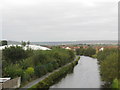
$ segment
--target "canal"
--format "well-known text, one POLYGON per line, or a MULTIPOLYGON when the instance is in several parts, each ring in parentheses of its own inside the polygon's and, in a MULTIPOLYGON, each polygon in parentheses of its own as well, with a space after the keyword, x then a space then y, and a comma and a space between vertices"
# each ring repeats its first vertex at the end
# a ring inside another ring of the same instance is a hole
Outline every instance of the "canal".
POLYGON ((100 88, 101 86, 101 81, 99 71, 99 66, 97 60, 97 59, 92 58, 84 56, 81 56, 81 57, 79 61, 77 67, 76 65, 73 71, 73 73, 69 74, 59 82, 56 84, 55 84, 49 88, 100 88))

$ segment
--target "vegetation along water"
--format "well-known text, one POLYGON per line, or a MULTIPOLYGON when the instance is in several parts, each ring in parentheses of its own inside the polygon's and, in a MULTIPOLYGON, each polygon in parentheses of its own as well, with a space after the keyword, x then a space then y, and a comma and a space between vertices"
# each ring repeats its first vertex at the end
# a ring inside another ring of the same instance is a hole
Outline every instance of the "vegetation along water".
POLYGON ((3 60, 2 58, 3 62, 3 76, 5 77, 9 77, 13 78, 18 77, 20 76, 22 79, 22 84, 24 84, 31 81, 32 80, 37 79, 35 78, 39 78, 48 73, 51 72, 56 69, 63 66, 68 63, 74 60, 75 56, 73 51, 62 49, 54 48, 51 50, 44 51, 40 50, 33 50, 31 49, 25 50, 21 47, 17 46, 16 47, 14 46, 10 46, 12 47, 8 47, 3 50, 3 60))
MULTIPOLYGON (((34 86, 32 87, 45 87, 49 88, 52 84, 54 88, 54 84, 60 80, 65 76, 70 72, 68 71, 73 71, 73 75, 74 77, 75 72, 80 73, 78 72, 82 73, 75 79, 79 80, 82 76, 80 76, 84 73, 85 73, 84 76, 82 79, 89 77, 85 75, 87 75, 87 71, 82 68, 82 63, 84 63, 83 68, 85 64, 87 68, 90 65, 86 65, 90 62, 95 60, 97 67, 92 67, 91 72, 97 69, 97 73, 99 78, 101 77, 101 78, 98 82, 101 80, 104 82, 104 86, 102 82, 102 87, 109 88, 119 88, 120 86, 120 78, 119 80, 120 73, 119 64, 120 66, 119 53, 120 55, 119 49, 115 49, 111 48, 109 49, 105 49, 102 51, 95 51, 97 50, 90 46, 88 48, 84 48, 82 47, 78 49, 76 49, 76 55, 79 55, 84 56, 89 59, 87 60, 83 57, 85 60, 82 59, 80 63, 80 60, 79 63, 77 67, 75 68, 79 67, 77 71, 74 72, 75 69, 73 69, 76 64, 79 61, 74 61, 75 57, 75 52, 72 50, 68 50, 60 48, 54 47, 50 50, 43 51, 41 50, 33 50, 29 48, 26 50, 19 46, 13 46, 9 47, 6 47, 6 48, 2 50, 2 55, 3 69, 2 76, 5 77, 12 77, 10 78, 21 77, 22 79, 22 85, 24 85, 35 79, 39 78, 61 67, 61 69, 57 72, 56 72, 52 74, 46 79, 34 86), (92 57, 97 58, 91 60, 90 57, 92 57), (73 63, 69 64, 67 64, 71 62, 73 63), (79 69, 83 69, 82 71, 79 69), (86 56, 89 56, 89 58, 87 57, 86 56), (63 66, 68 65, 65 67, 63 66), (98 68, 99 66, 99 70, 98 68)), ((98 87, 101 85, 101 83, 98 83, 100 84, 95 86, 98 87)), ((82 87, 82 83, 78 85, 82 87)), ((94 66, 94 64, 92 64, 91 65, 93 65, 94 66)))

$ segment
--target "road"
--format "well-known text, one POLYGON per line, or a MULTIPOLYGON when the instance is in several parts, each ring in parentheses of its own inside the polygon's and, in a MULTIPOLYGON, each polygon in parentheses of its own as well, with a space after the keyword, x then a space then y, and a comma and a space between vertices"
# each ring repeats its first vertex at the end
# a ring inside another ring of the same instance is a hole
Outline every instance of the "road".
MULTIPOLYGON (((69 63, 57 69, 52 72, 47 74, 42 77, 35 80, 29 83, 23 87, 21 88, 29 88, 33 86, 34 85, 35 85, 46 78, 47 77, 53 73, 57 71, 59 71, 59 69, 66 66, 67 65, 71 64, 72 62, 69 63)), ((79 57, 77 56, 76 56, 75 60, 79 57)))
POLYGON ((23 87, 21 88, 29 88, 38 83, 50 75, 52 73, 49 73, 45 75, 44 76, 33 81, 29 83, 23 87))

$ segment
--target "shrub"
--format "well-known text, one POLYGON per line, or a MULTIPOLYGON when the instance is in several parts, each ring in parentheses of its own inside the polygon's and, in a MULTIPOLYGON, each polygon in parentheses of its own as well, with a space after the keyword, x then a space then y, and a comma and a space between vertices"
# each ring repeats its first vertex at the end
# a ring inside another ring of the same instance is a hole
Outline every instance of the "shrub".
POLYGON ((31 58, 27 58, 20 61, 22 62, 18 63, 21 65, 22 69, 24 69, 24 70, 28 68, 29 67, 34 67, 34 64, 32 58, 30 57, 31 58))
POLYGON ((45 65, 46 69, 48 72, 52 72, 54 70, 53 66, 54 67, 51 63, 49 63, 45 65))
POLYGON ((96 54, 96 50, 91 47, 90 47, 86 49, 80 48, 81 49, 76 49, 76 54, 78 55, 91 56, 95 54, 96 54))
POLYGON ((12 65, 14 64, 12 64, 8 66, 4 69, 5 75, 6 76, 13 78, 18 77, 23 75, 23 71, 21 67, 17 64, 12 65))
POLYGON ((114 79, 112 84, 112 88, 119 88, 119 83, 118 79, 114 79))
POLYGON ((36 76, 39 76, 40 77, 46 74, 47 72, 47 70, 44 65, 39 65, 35 67, 35 72, 36 76))
POLYGON ((34 73, 34 68, 32 67, 28 67, 25 72, 29 74, 31 77, 34 73))

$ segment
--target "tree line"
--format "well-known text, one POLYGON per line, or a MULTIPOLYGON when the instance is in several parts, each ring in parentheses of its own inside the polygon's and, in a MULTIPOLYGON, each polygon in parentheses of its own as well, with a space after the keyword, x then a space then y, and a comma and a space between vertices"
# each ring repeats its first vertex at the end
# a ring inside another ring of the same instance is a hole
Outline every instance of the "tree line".
POLYGON ((76 50, 76 54, 79 55, 90 56, 91 58, 91 56, 96 54, 96 50, 94 48, 90 47, 84 49, 82 46, 81 48, 77 49, 76 50))
MULTIPOLYGON (((1 41, 0 42, 0 46, 3 46, 8 45, 8 41, 7 40, 3 40, 1 41)), ((26 41, 21 41, 21 45, 23 46, 30 45, 30 41, 24 42, 26 41)))
POLYGON ((104 49, 103 51, 99 51, 97 54, 96 51, 94 48, 90 47, 86 49, 82 48, 78 49, 76 49, 76 54, 79 55, 89 56, 91 57, 92 55, 92 58, 95 54, 95 56, 98 60, 98 62, 100 65, 100 72, 102 81, 106 82, 104 83, 106 84, 102 86, 104 87, 111 88, 120 88, 120 77, 119 79, 120 73, 120 68, 119 70, 120 62, 119 58, 120 52, 120 50, 116 49, 104 49))
POLYGON ((53 48, 55 49, 45 51, 39 50, 34 50, 30 49, 24 50, 22 47, 18 46, 13 46, 9 47, 6 47, 6 48, 2 50, 3 69, 3 77, 12 77, 10 78, 20 77, 18 76, 22 77, 22 82, 25 82, 30 80, 34 78, 40 77, 48 73, 49 72, 51 72, 56 69, 63 66, 64 65, 74 60, 75 56, 74 52, 73 51, 57 48, 53 48))
POLYGON ((97 54, 97 58, 99 62, 100 66, 100 70, 101 76, 103 81, 105 81, 105 87, 117 88, 120 87, 120 84, 117 83, 120 81, 119 77, 120 75, 120 68, 119 70, 120 61, 118 56, 120 55, 120 51, 119 53, 118 49, 106 49, 102 51, 101 51, 97 54))

